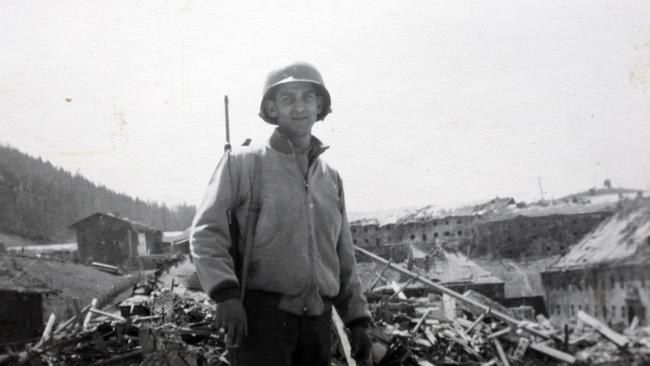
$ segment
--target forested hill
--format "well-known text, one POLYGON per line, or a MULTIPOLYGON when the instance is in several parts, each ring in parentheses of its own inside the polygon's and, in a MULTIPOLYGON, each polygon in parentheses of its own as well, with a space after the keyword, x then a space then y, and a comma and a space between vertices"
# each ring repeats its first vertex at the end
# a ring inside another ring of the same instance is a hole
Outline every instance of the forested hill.
POLYGON ((170 208, 156 203, 146 202, 111 190, 103 186, 98 186, 78 174, 72 174, 60 168, 55 167, 49 162, 34 158, 10 147, 0 145, 0 231, 25 237, 38 242, 59 242, 74 240, 74 233, 68 228, 70 224, 95 212, 111 212, 143 223, 164 231, 183 230, 189 226, 195 211, 195 206, 182 205, 170 208))

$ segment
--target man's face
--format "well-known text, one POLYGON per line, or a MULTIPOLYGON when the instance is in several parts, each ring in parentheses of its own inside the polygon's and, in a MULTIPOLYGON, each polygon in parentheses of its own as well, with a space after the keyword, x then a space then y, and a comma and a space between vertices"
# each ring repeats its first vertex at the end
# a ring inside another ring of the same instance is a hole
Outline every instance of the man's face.
POLYGON ((317 90, 311 83, 305 82, 293 82, 285 84, 279 86, 274 98, 267 101, 267 114, 271 117, 275 118, 279 127, 284 133, 294 137, 303 137, 311 134, 312 128, 322 107, 322 96, 318 95, 317 90))

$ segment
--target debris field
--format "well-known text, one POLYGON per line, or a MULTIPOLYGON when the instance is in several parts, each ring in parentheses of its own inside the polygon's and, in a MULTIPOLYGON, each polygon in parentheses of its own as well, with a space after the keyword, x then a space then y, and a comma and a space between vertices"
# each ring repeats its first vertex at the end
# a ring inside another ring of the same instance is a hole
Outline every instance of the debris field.
MULTIPOLYGON (((539 315, 535 321, 518 319, 512 312, 480 294, 470 291, 461 295, 380 258, 372 258, 383 263, 386 269, 398 270, 410 276, 410 282, 417 281, 438 291, 425 297, 409 298, 403 292, 404 284, 396 286, 391 294, 370 289, 367 293, 373 318, 373 324, 370 333, 373 344, 369 365, 391 366, 470 365, 650 365, 650 327, 638 327, 638 320, 619 333, 584 312, 579 312, 576 320, 561 327, 554 327, 550 321, 539 315)), ((168 365, 172 366, 229 365, 223 331, 214 328, 215 304, 202 293, 188 290, 180 291, 173 281, 171 287, 161 287, 158 272, 135 286, 130 297, 120 303, 118 311, 111 312, 98 309, 96 300, 82 308, 77 307, 74 317, 59 322, 51 315, 39 340, 33 343, 0 348, 0 365, 168 365)), ((332 329, 335 350, 332 365, 356 365, 350 356, 350 347, 342 325, 334 312, 332 329)))

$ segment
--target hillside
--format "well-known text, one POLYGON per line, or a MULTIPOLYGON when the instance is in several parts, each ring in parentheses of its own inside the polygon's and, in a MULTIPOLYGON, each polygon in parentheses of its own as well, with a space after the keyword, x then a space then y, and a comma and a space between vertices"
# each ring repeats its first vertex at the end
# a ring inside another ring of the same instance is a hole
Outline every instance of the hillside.
POLYGON ((115 276, 90 267, 59 260, 15 255, 0 254, 0 289, 8 289, 20 291, 41 291, 47 294, 43 299, 43 311, 45 318, 52 312, 56 314, 59 319, 66 318, 74 315, 74 300, 82 307, 90 303, 93 298, 104 299, 107 293, 115 293, 128 287, 135 279, 128 277, 115 276))
POLYGON ((25 238, 29 240, 41 243, 70 241, 74 237, 68 226, 78 220, 95 212, 113 212, 164 231, 183 230, 189 226, 195 211, 193 206, 183 205, 170 208, 164 205, 140 200, 95 184, 78 174, 74 174, 54 166, 49 162, 29 156, 11 147, 0 146, 0 223, 0 232, 25 238))

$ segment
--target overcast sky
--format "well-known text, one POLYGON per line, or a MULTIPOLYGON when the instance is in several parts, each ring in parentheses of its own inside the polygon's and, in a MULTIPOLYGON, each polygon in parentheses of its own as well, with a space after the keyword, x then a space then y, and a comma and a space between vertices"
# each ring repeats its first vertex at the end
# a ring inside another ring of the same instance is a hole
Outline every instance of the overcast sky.
POLYGON ((242 1, 2 1, 0 8, 0 141, 120 192, 169 204, 199 202, 225 141, 223 95, 230 95, 231 137, 237 144, 247 137, 260 142, 273 130, 257 116, 264 78, 271 69, 295 60, 309 61, 320 69, 332 96, 333 113, 315 127, 314 134, 332 147, 324 156, 343 175, 349 211, 363 211, 430 204, 445 206, 507 196, 526 201, 540 199, 540 181, 547 199, 595 187, 610 178, 613 185, 650 190, 650 1, 318 1, 278 1, 247 5, 242 1))

